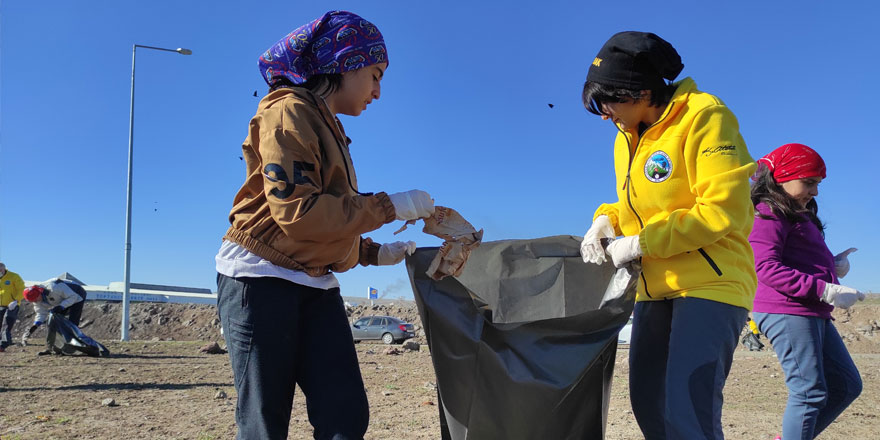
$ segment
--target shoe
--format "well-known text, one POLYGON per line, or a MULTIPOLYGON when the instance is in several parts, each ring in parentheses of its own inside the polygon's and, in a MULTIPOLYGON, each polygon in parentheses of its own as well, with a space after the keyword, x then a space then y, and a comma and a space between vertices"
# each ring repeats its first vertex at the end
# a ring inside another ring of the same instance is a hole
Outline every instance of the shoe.
POLYGON ((52 349, 47 349, 43 351, 37 353, 38 356, 50 355, 54 354, 53 353, 52 349))
POLYGON ((5 347, 0 346, 0 352, 4 352, 6 351, 5 347))

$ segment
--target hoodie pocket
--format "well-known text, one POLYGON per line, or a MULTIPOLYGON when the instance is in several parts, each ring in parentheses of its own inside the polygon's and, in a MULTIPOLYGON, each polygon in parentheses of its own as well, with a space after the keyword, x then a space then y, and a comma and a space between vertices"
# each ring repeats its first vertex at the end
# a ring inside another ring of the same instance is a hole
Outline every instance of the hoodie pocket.
POLYGON ((699 252, 715 272, 719 277, 722 276, 722 272, 718 266, 714 261, 707 253, 704 249, 700 248, 698 250, 699 252))

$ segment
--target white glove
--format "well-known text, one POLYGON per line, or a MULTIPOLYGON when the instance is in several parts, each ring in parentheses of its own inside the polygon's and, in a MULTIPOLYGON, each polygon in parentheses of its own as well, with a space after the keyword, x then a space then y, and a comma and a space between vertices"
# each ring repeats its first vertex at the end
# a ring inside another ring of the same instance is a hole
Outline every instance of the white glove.
POLYGON ((855 248, 850 248, 834 256, 835 271, 839 279, 847 275, 850 269, 850 264, 848 260, 847 256, 858 250, 855 248))
POLYGON ((613 227, 608 216, 604 215, 600 215, 595 219, 585 235, 580 247, 580 253, 584 262, 586 263, 603 264, 606 260, 605 255, 605 251, 600 241, 603 238, 614 238, 615 234, 613 227))
POLYGON ((619 268, 636 259, 642 256, 642 251, 639 242, 639 235, 634 236, 629 236, 618 239, 609 244, 606 251, 611 258, 615 267, 619 268))
POLYGON ((7 308, 11 311, 16 309, 18 304, 17 300, 13 300, 12 302, 8 304, 7 308))
POLYGON ((407 255, 411 255, 416 249, 416 244, 414 241, 402 242, 398 242, 390 243, 381 245, 378 252, 378 266, 393 265, 402 261, 407 255))
POLYGON ((434 212, 434 203, 429 194, 423 191, 417 190, 390 194, 389 197, 395 209, 397 219, 407 221, 430 217, 434 212))
POLYGON ((863 301, 865 298, 865 294, 852 288, 836 284, 826 283, 826 286, 822 295, 821 301, 843 309, 847 309, 856 303, 856 301, 863 301))

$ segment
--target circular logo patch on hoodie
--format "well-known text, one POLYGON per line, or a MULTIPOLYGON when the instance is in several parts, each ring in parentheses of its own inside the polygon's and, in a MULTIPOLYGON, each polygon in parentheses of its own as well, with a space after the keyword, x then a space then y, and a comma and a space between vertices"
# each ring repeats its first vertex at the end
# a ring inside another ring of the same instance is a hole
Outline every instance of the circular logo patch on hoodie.
POLYGON ((664 181, 671 175, 672 169, 672 164, 668 155, 662 151, 653 152, 645 165, 644 170, 646 178, 652 182, 657 183, 664 181))

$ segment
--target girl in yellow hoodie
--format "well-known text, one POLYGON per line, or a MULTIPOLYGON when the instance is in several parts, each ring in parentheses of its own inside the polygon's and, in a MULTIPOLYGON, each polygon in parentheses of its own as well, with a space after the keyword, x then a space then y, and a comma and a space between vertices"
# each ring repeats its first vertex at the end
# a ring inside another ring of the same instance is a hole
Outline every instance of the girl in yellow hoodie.
POLYGON ((630 352, 630 394, 634 414, 646 439, 723 439, 721 424, 722 392, 740 331, 750 310, 756 286, 753 254, 747 239, 754 219, 748 181, 755 168, 739 130, 736 118, 718 97, 699 91, 691 78, 672 83, 684 67, 674 47, 653 33, 621 32, 608 39, 591 64, 583 92, 583 103, 590 112, 612 120, 618 131, 613 151, 618 201, 601 205, 594 214, 593 224, 582 241, 581 253, 586 263, 603 264, 608 254, 617 267, 639 260, 642 271, 635 307, 630 352), (599 240, 623 235, 604 248, 599 240))

